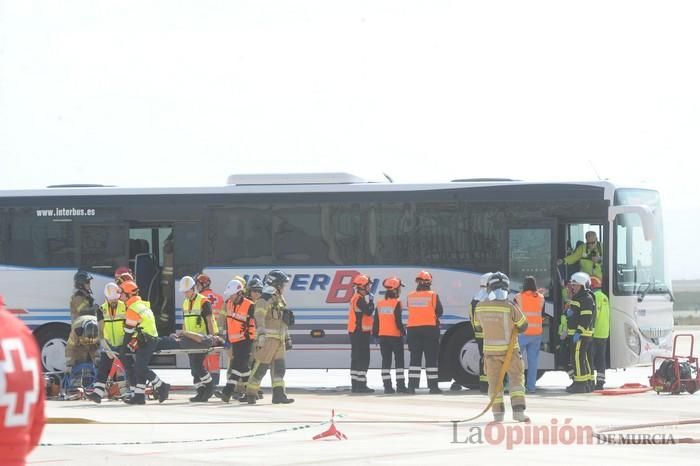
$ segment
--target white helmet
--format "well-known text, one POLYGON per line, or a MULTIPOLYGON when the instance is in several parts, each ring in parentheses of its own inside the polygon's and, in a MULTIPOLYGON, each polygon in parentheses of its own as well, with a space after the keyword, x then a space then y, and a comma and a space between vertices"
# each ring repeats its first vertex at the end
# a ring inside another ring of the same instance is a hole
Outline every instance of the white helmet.
POLYGON ((113 301, 119 299, 120 295, 120 288, 115 282, 110 282, 105 285, 104 290, 104 294, 105 298, 109 301, 113 301))
POLYGON ((489 285, 488 284, 489 280, 493 274, 494 273, 489 272, 484 274, 480 277, 480 287, 485 288, 489 285))
POLYGON ((244 291, 244 287, 242 283, 236 279, 232 279, 234 280, 229 281, 223 293, 224 299, 227 300, 233 296, 239 293, 244 291))
POLYGON ((571 275, 571 284, 574 284, 584 286, 585 288, 589 288, 590 286, 590 277, 587 273, 583 272, 577 272, 571 275))
POLYGON ((185 276, 180 280, 179 285, 179 291, 182 292, 186 292, 193 289, 195 286, 195 280, 190 276, 185 276))

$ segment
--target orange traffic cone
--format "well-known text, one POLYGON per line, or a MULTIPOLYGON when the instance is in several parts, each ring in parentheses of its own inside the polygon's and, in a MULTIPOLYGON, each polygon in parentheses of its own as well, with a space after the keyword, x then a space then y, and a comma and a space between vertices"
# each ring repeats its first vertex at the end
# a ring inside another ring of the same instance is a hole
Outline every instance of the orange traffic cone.
POLYGON ((315 440, 334 436, 340 440, 344 439, 348 439, 346 435, 339 431, 336 427, 334 423, 334 418, 335 414, 333 409, 332 411, 331 424, 330 428, 323 432, 313 437, 313 440, 315 440))

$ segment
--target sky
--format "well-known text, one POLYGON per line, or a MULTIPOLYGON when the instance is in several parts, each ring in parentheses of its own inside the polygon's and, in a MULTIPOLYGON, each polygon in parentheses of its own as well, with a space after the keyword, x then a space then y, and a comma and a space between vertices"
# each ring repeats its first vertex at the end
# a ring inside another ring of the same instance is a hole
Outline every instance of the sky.
POLYGON ((346 171, 376 181, 387 173, 397 182, 445 181, 457 178, 502 177, 531 180, 588 180, 602 178, 660 188, 665 206, 669 254, 673 278, 700 278, 700 249, 695 247, 700 226, 700 191, 697 180, 700 160, 700 3, 696 1, 661 2, 637 1, 520 1, 294 0, 211 1, 201 0, 102 0, 50 1, 0 0, 0 168, 3 189, 33 188, 66 183, 99 183, 126 186, 183 186, 222 185, 231 173, 346 171))

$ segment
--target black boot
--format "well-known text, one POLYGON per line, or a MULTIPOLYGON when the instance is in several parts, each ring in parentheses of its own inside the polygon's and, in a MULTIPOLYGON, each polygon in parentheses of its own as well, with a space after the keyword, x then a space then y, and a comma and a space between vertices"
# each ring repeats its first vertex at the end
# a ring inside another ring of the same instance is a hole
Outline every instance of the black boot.
POLYGON ((288 398, 284 391, 284 387, 273 387, 273 391, 272 404, 289 404, 294 402, 294 399, 288 398))
POLYGON ((442 390, 438 387, 438 383, 437 380, 433 380, 428 382, 429 389, 429 393, 432 394, 443 394, 442 390))
POLYGON ((246 393, 237 399, 241 403, 256 404, 256 396, 246 393))
POLYGON ((587 387, 587 382, 574 382, 573 384, 566 388, 566 392, 568 393, 577 394, 582 393, 586 393, 588 392, 587 387))
POLYGON ((257 392, 257 399, 260 400, 264 398, 263 393, 263 392, 260 388, 257 392))
POLYGON ((228 384, 222 389, 221 394, 221 400, 227 403, 229 402, 234 392, 234 385, 228 384))
POLYGON ((604 384, 605 384, 604 380, 598 380, 595 386, 595 390, 603 390, 604 388, 604 384))
POLYGON ((163 403, 164 401, 168 399, 171 386, 170 384, 163 382, 161 384, 156 391, 157 393, 157 398, 159 402, 159 403, 163 403))
POLYGON ((460 391, 462 390, 462 386, 458 383, 457 382, 453 382, 450 387, 450 391, 460 391))
POLYGON ((135 405, 145 405, 145 396, 143 393, 139 393, 123 400, 126 404, 135 405))
POLYGON ((397 382, 397 386, 396 391, 399 393, 407 393, 408 391, 404 381, 404 379, 398 379, 397 382))
POLYGON ((351 380, 351 393, 357 393, 357 388, 358 384, 356 380, 352 379, 354 380, 351 380))
POLYGON ((200 402, 204 401, 202 398, 202 393, 203 395, 205 389, 204 386, 201 386, 197 388, 196 394, 194 397, 190 397, 189 400, 191 402, 200 402))
POLYGON ((412 395, 416 393, 416 389, 418 385, 418 382, 413 379, 409 379, 408 387, 407 389, 407 393, 412 395))
POLYGON ((384 381, 384 394, 392 394, 396 393, 392 385, 391 381, 384 381))
POLYGON ((87 394, 87 398, 91 401, 96 402, 94 403, 100 404, 101 402, 102 397, 101 396, 94 392, 87 394))

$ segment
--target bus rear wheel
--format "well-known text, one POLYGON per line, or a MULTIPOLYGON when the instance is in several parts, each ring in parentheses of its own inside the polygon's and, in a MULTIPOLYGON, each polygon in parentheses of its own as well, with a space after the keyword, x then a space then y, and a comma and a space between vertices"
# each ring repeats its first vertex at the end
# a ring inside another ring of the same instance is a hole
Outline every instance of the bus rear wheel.
POLYGON ((70 331, 70 325, 59 323, 53 323, 41 327, 34 331, 34 335, 40 350, 42 365, 44 372, 64 372, 66 367, 65 350, 70 331))
POLYGON ((464 325, 450 334, 448 340, 445 345, 445 350, 441 364, 447 364, 448 372, 454 381, 463 386, 472 389, 479 389, 479 369, 480 353, 470 325, 464 325))

